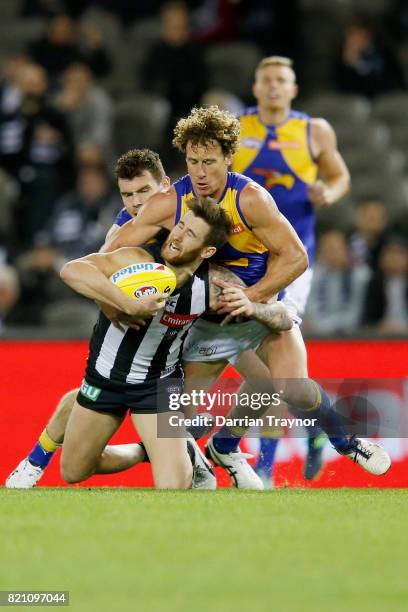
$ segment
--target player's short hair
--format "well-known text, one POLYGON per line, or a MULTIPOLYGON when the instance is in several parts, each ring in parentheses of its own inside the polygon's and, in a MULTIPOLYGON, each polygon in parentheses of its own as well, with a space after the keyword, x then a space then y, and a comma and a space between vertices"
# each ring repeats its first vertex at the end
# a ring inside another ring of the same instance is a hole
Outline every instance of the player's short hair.
POLYGON ((117 161, 115 169, 115 175, 116 179, 126 179, 130 180, 141 175, 145 171, 149 171, 157 183, 161 183, 166 175, 159 155, 154 151, 144 148, 146 149, 134 149, 130 150, 121 156, 117 161))
POLYGON ((224 155, 232 155, 237 150, 239 145, 240 125, 239 121, 234 115, 227 111, 220 109, 214 105, 207 107, 194 107, 188 116, 179 120, 174 130, 174 134, 173 145, 180 151, 184 153, 186 151, 187 143, 190 142, 194 145, 204 145, 213 141, 218 142, 220 145, 224 155))
POLYGON ((293 73, 295 81, 296 79, 296 75, 293 66, 293 59, 283 56, 269 56, 262 59, 257 66, 255 70, 255 76, 257 77, 260 71, 265 68, 271 66, 281 66, 290 68, 293 73))
POLYGON ((210 229, 204 243, 204 246, 213 246, 218 249, 226 243, 232 231, 233 227, 231 220, 225 210, 213 199, 209 197, 198 198, 193 196, 186 203, 189 209, 193 212, 195 216, 204 220, 210 227, 210 229))

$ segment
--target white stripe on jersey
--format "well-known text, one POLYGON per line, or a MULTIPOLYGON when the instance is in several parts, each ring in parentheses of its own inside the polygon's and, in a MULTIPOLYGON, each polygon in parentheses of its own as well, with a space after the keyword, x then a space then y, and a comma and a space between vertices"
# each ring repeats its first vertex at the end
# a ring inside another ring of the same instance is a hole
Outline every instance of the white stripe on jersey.
POLYGON ((185 337, 185 334, 190 327, 192 326, 193 322, 191 322, 183 328, 183 333, 178 336, 176 341, 172 345, 168 354, 164 371, 163 376, 168 375, 175 369, 178 361, 179 352, 181 356, 180 350, 182 341, 185 337))
POLYGON ((111 324, 104 338, 95 366, 96 371, 102 376, 106 378, 110 378, 111 370, 115 361, 118 350, 128 328, 129 326, 123 325, 125 332, 121 331, 111 324))
MULTIPOLYGON (((202 305, 205 304, 206 296, 206 284, 204 280, 198 277, 195 277, 193 282, 192 289, 191 308, 190 310, 192 314, 202 312, 202 305)), ((174 363, 174 359, 178 357, 181 345, 181 341, 185 338, 185 334, 195 322, 193 321, 184 327, 183 332, 184 332, 171 347, 169 354, 166 361, 165 372, 171 371, 174 363)))
POLYGON ((206 284, 204 280, 198 277, 195 277, 192 287, 191 312, 192 313, 200 313, 201 315, 202 309, 202 304, 205 304, 206 294, 206 284))
POLYGON ((131 384, 143 382, 145 379, 147 370, 151 364, 152 357, 156 352, 161 341, 168 328, 160 322, 163 312, 161 310, 153 319, 145 336, 139 346, 136 352, 128 374, 126 378, 126 382, 131 384))

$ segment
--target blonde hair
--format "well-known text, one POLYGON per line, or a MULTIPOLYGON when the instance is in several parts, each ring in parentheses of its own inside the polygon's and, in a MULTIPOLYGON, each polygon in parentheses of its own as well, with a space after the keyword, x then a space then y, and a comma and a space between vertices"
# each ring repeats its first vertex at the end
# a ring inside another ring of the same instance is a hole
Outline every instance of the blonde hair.
POLYGON ((296 76, 295 72, 293 68, 293 59, 283 56, 269 56, 262 59, 258 65, 255 70, 255 76, 257 77, 260 71, 265 68, 271 66, 281 66, 289 68, 292 72, 295 80, 296 80, 296 76))

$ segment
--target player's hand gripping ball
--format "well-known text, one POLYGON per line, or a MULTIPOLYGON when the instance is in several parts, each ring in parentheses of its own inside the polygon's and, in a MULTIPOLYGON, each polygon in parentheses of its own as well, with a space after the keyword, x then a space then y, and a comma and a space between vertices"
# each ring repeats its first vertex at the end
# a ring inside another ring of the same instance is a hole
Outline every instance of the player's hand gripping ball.
POLYGON ((167 297, 172 294, 176 286, 176 277, 173 271, 163 264, 150 262, 144 263, 136 263, 121 269, 114 273, 110 279, 115 285, 132 298, 137 298, 160 293, 165 293, 167 297))

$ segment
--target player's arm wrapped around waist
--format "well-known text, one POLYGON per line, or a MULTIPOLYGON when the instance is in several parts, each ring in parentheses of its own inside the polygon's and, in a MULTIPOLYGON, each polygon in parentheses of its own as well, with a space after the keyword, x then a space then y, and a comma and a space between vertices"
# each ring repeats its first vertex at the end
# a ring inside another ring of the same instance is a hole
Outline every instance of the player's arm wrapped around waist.
POLYGON ((210 277, 213 294, 210 303, 212 309, 212 313, 206 313, 203 318, 207 320, 219 322, 222 325, 226 325, 233 319, 243 320, 254 319, 262 323, 275 332, 285 331, 291 329, 293 323, 285 306, 272 297, 266 304, 253 302, 249 299, 244 290, 245 286, 243 282, 227 269, 218 267, 210 271, 210 277))

